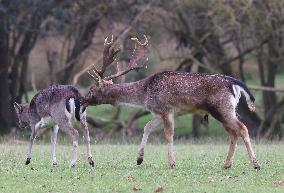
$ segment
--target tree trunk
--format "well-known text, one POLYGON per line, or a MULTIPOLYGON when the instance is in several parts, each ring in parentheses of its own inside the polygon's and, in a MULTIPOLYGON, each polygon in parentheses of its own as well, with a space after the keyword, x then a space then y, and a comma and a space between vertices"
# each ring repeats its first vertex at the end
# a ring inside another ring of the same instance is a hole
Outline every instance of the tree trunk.
POLYGON ((88 48, 91 45, 94 33, 96 30, 100 20, 98 19, 94 19, 96 20, 91 20, 89 21, 81 27, 78 37, 75 40, 75 44, 73 48, 72 49, 71 53, 68 57, 66 63, 67 66, 61 71, 58 74, 58 78, 60 83, 63 84, 67 84, 71 82, 71 79, 74 73, 74 68, 78 61, 80 56, 84 50, 88 48))
MULTIPOLYGON (((269 128, 271 128, 272 120, 274 120, 273 126, 273 130, 271 132, 270 138, 273 138, 273 136, 280 135, 281 131, 280 130, 280 120, 275 120, 274 117, 275 113, 269 113, 271 108, 275 107, 277 104, 277 97, 275 92, 269 91, 263 91, 263 97, 264 117, 264 125, 262 130, 260 134, 263 135, 266 133, 269 128)), ((275 45, 277 41, 273 39, 272 40, 268 42, 268 49, 269 57, 267 65, 267 77, 266 82, 264 79, 263 86, 274 87, 275 87, 275 81, 277 70, 278 64, 278 60, 280 57, 277 50, 276 51, 275 45)))
POLYGON ((0 10, 0 59, 1 63, 0 68, 0 100, 0 135, 8 133, 10 128, 12 124, 12 120, 11 118, 13 110, 10 105, 10 99, 11 99, 9 91, 9 82, 8 78, 9 78, 8 74, 9 62, 9 35, 7 30, 8 28, 7 22, 8 22, 6 17, 4 13, 0 10))

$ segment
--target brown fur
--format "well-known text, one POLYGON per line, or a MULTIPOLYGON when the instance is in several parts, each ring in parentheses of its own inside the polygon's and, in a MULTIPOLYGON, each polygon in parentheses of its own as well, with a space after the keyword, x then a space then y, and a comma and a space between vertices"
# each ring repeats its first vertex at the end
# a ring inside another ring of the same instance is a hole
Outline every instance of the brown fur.
POLYGON ((56 165, 55 148, 58 129, 59 127, 65 132, 70 135, 73 145, 71 166, 74 167, 77 161, 77 150, 79 133, 73 126, 74 118, 75 116, 77 120, 82 128, 84 128, 84 136, 85 142, 87 146, 88 156, 89 163, 93 166, 94 164, 91 153, 90 146, 89 130, 88 129, 86 119, 86 113, 85 108, 80 105, 84 98, 82 97, 77 88, 69 85, 54 85, 38 92, 33 98, 29 104, 19 104, 15 103, 15 107, 19 121, 19 126, 29 125, 32 131, 26 162, 26 164, 30 164, 32 147, 36 134, 37 130, 41 127, 53 126, 51 138, 52 146, 52 165, 56 165))
MULTIPOLYGON (((223 123, 230 136, 232 142, 228 153, 228 157, 224 166, 226 168, 231 167, 233 156, 238 136, 242 136, 246 145, 250 159, 254 167, 258 169, 261 168, 257 162, 251 146, 247 130, 244 124, 238 120, 236 113, 236 108, 241 92, 245 95, 249 106, 253 111, 253 104, 254 98, 245 85, 241 82, 231 77, 214 74, 196 73, 174 72, 161 72, 150 76, 142 80, 136 82, 120 84, 115 84, 102 80, 101 84, 96 83, 92 86, 89 92, 85 97, 85 105, 110 104, 114 105, 127 104, 143 107, 159 117, 164 124, 164 128, 165 136, 168 142, 168 163, 171 168, 174 164, 173 147, 174 124, 172 118, 174 114, 195 113, 210 113, 214 118, 223 123)), ((145 129, 138 156, 137 163, 142 163, 144 154, 144 149, 148 136, 152 128, 145 129)))

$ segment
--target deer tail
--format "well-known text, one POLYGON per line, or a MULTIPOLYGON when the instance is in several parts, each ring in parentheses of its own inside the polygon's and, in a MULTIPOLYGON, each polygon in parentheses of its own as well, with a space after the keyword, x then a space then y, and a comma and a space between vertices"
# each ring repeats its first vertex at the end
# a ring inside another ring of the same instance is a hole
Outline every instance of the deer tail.
POLYGON ((247 87, 247 86, 242 83, 240 84, 233 84, 232 87, 234 96, 237 102, 238 103, 242 93, 244 95, 248 106, 250 110, 251 111, 255 111, 255 108, 254 103, 255 99, 252 94, 247 87))
POLYGON ((72 118, 72 116, 75 116, 76 120, 80 121, 80 110, 81 106, 80 104, 80 100, 75 97, 71 97, 67 99, 66 102, 66 109, 70 115, 71 117, 69 118, 72 118))

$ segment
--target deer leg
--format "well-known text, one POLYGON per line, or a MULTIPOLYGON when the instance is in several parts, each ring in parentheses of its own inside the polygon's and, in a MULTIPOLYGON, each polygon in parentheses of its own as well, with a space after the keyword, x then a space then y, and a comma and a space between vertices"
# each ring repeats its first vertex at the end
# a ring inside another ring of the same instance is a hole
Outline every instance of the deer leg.
POLYGON ((238 131, 240 134, 245 144, 250 160, 254 168, 255 169, 259 170, 260 169, 260 165, 257 160, 251 144, 249 134, 247 128, 242 122, 239 121, 237 122, 239 127, 238 126, 238 131))
POLYGON ((168 145, 168 164, 169 168, 173 168, 175 165, 175 160, 173 150, 173 145, 174 127, 174 123, 173 114, 165 114, 167 115, 163 115, 162 117, 164 124, 164 131, 165 137, 167 141, 168 145))
POLYGON ((230 137, 230 141, 231 140, 229 149, 228 153, 227 158, 224 164, 224 168, 227 169, 231 167, 233 163, 233 158, 235 150, 236 149, 238 136, 234 130, 229 127, 228 128, 225 124, 224 126, 230 137))
POLYGON ((92 156, 90 142, 89 131, 86 119, 86 113, 84 112, 85 113, 81 116, 81 120, 80 122, 81 126, 83 129, 84 141, 87 147, 87 152, 88 158, 87 158, 89 163, 93 168, 94 166, 94 162, 92 156))
POLYGON ((158 126, 161 122, 162 121, 158 118, 155 118, 153 119, 146 124, 144 128, 144 131, 141 143, 138 151, 137 164, 138 165, 142 164, 144 157, 144 149, 148 139, 149 134, 151 133, 152 129, 158 126))
POLYGON ((77 154, 78 142, 79 134, 77 130, 72 127, 69 127, 68 130, 70 132, 68 132, 72 140, 72 158, 70 166, 73 167, 75 167, 77 162, 77 154))
POLYGON ((77 130, 72 127, 71 122, 68 121, 64 119, 65 120, 58 121, 55 117, 54 119, 55 121, 61 129, 69 135, 72 141, 72 157, 70 166, 73 167, 75 167, 77 162, 77 154, 78 142, 79 134, 77 130))
POLYGON ((32 152, 32 148, 34 141, 34 140, 36 136, 37 131, 40 126, 40 121, 36 124, 30 124, 30 125, 32 132, 30 138, 30 140, 28 148, 27 156, 26 160, 25 165, 28 165, 30 163, 32 152))
POLYGON ((51 141, 51 164, 52 166, 56 166, 57 165, 56 156, 56 150, 57 136, 59 128, 58 125, 56 125, 52 128, 51 141))

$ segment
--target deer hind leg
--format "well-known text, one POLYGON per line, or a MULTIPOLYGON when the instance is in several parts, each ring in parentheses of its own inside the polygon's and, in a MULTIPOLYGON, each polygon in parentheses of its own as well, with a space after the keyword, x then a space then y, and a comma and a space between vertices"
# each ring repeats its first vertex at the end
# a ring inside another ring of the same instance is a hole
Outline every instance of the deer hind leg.
POLYGON ((70 166, 73 167, 75 167, 77 162, 77 154, 78 142, 79 134, 77 130, 73 128, 71 122, 63 118, 59 120, 54 118, 55 121, 61 129, 69 135, 72 141, 72 157, 70 166))
POLYGON ((229 149, 226 161, 225 160, 224 167, 226 169, 231 168, 231 167, 233 163, 233 158, 234 154, 237 144, 238 136, 236 132, 232 129, 229 127, 225 125, 224 126, 230 137, 230 141, 231 140, 229 149))
POLYGON ((173 114, 165 114, 167 115, 162 115, 162 117, 164 124, 164 131, 165 137, 167 141, 168 145, 168 164, 169 168, 173 168, 175 165, 175 159, 173 150, 173 146, 174 128, 174 123, 173 114))
POLYGON ((27 157, 26 160, 25 165, 28 165, 30 163, 31 159, 32 151, 32 147, 34 143, 34 140, 36 136, 36 134, 39 128, 41 123, 40 124, 40 119, 36 124, 32 123, 30 125, 32 132, 31 131, 30 141, 28 147, 27 157))
POLYGON ((249 156, 249 158, 254 168, 255 169, 259 170, 260 169, 260 165, 257 160, 254 152, 252 147, 249 135, 247 127, 240 121, 237 121, 238 129, 238 131, 244 142, 249 156))
POLYGON ((86 118, 86 112, 85 112, 81 115, 81 119, 80 124, 83 129, 84 141, 87 147, 87 156, 88 156, 87 158, 89 163, 93 168, 94 166, 94 162, 92 156, 91 150, 90 141, 89 131, 86 118))
MULTIPOLYGON (((228 128, 233 129, 234 133, 235 133, 234 138, 240 136, 241 136, 245 144, 249 157, 250 160, 252 164, 255 169, 260 169, 260 166, 257 160, 251 144, 249 135, 247 127, 240 121, 238 119, 235 113, 229 118, 228 117, 226 122, 225 120, 224 126, 228 128)), ((230 158, 230 151, 229 149, 228 157, 230 158)), ((231 150, 231 146, 232 146, 231 144, 230 148, 231 150)))
POLYGON ((51 164, 53 167, 57 165, 56 154, 56 150, 57 136, 59 128, 58 125, 56 125, 52 128, 51 141, 51 164))
POLYGON ((152 129, 158 126, 161 122, 160 118, 155 118, 153 119, 146 124, 144 128, 144 131, 141 143, 138 151, 137 164, 138 165, 142 164, 144 157, 144 149, 148 139, 149 134, 151 133, 152 129))

